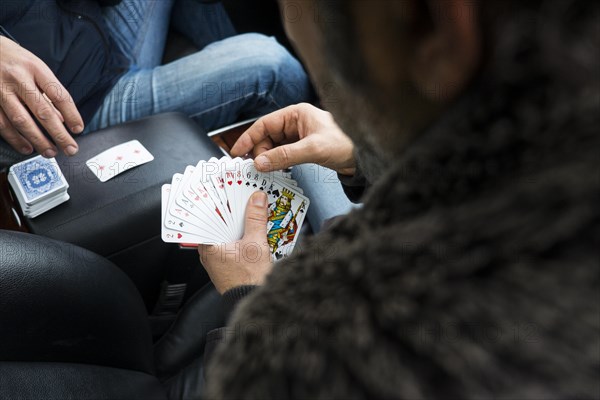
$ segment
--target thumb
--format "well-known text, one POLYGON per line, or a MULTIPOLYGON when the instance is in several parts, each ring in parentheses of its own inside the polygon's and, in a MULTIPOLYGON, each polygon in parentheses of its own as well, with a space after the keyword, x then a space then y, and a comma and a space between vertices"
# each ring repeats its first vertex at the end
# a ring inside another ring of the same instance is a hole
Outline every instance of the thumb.
POLYGON ((310 138, 307 138, 294 143, 280 146, 264 152, 259 155, 255 158, 255 165, 258 170, 265 172, 284 169, 296 165, 304 163, 313 162, 314 154, 315 153, 310 138))
POLYGON ((255 192, 250 198, 247 205, 245 217, 245 228, 244 239, 256 241, 264 240, 266 238, 267 216, 267 195, 263 192, 255 192))

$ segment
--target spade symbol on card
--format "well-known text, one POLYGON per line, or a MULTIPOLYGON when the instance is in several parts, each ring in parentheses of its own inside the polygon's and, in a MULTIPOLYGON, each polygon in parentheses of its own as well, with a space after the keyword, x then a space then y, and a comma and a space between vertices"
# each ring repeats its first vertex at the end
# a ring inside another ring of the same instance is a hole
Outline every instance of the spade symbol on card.
POLYGON ((180 227, 183 227, 184 225, 183 221, 182 223, 181 221, 179 224, 180 227))
POLYGON ((271 193, 276 197, 280 197, 280 195, 279 190, 275 190, 271 193))
MULTIPOLYGON (((252 185, 255 189, 257 186, 256 182, 255 184, 252 185)), ((262 191, 262 188, 261 189, 262 191)))
POLYGON ((250 186, 250 183, 248 182, 247 181, 246 186, 250 186))

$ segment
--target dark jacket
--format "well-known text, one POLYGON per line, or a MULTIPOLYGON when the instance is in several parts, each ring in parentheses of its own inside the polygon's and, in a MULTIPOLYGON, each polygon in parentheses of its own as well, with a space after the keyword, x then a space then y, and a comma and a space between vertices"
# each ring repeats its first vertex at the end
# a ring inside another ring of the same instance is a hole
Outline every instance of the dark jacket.
POLYGON ((511 20, 509 34, 497 36, 496 52, 477 82, 428 131, 423 133, 384 171, 365 196, 363 206, 303 246, 293 256, 278 263, 262 287, 256 288, 238 305, 208 365, 206 399, 378 399, 492 399, 598 398, 600 359, 600 288, 598 247, 600 231, 598 103, 599 83, 598 7, 592 2, 579 2, 584 12, 563 11, 563 0, 539 8, 558 11, 535 24, 530 17, 511 20))
POLYGON ((127 62, 111 39, 104 22, 101 7, 120 3, 120 0, 21 0, 17 1, 3 1, 0 10, 0 25, 7 34, 46 63, 72 96, 86 124, 92 118, 107 93, 126 69, 127 62))

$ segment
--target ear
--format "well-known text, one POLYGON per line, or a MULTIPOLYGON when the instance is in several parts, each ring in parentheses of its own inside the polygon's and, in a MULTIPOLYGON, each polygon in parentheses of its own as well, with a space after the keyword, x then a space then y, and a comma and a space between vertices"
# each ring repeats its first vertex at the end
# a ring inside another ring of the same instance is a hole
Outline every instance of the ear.
POLYGON ((426 12, 430 13, 431 26, 417 43, 414 52, 414 57, 410 64, 410 72, 412 79, 417 87, 425 97, 434 102, 444 102, 452 99, 463 90, 475 73, 481 61, 481 34, 477 19, 476 2, 465 0, 429 0, 426 12))

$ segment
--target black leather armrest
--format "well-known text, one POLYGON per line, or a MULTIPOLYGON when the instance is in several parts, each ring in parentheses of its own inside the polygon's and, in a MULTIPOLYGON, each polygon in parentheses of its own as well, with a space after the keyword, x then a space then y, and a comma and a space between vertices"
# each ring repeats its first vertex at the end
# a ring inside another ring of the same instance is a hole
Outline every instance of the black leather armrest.
POLYGON ((0 230, 0 361, 33 362, 57 362, 91 364, 153 373, 152 339, 144 305, 133 283, 112 263, 84 249, 68 244, 29 234, 0 230))
POLYGON ((25 219, 31 232, 78 245, 104 256, 109 256, 160 235, 160 188, 162 184, 170 182, 173 174, 184 170, 187 165, 196 164, 199 160, 222 155, 220 150, 197 124, 181 113, 161 114, 98 131, 77 139, 80 149, 75 157, 67 157, 61 154, 56 158, 70 186, 69 191, 71 200, 34 219, 25 219), (134 139, 138 140, 155 156, 153 161, 125 172, 105 183, 100 182, 87 167, 85 162, 106 149, 134 139))

